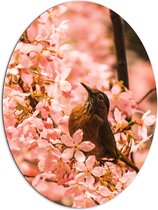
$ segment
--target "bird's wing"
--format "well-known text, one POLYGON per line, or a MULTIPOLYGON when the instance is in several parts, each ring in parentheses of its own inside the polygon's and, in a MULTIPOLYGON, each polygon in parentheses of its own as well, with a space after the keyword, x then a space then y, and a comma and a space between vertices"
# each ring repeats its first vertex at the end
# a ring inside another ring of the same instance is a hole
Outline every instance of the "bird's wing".
POLYGON ((101 128, 100 129, 100 134, 99 132, 101 144, 104 146, 105 152, 105 156, 111 158, 119 159, 125 163, 133 169, 134 169, 138 174, 139 170, 135 164, 118 150, 117 147, 115 139, 110 126, 108 122, 104 122, 101 128))
POLYGON ((100 140, 102 145, 104 146, 105 154, 106 157, 115 158, 119 157, 118 156, 118 151, 114 137, 114 136, 112 132, 111 128, 108 122, 106 120, 101 127, 99 133, 100 140))

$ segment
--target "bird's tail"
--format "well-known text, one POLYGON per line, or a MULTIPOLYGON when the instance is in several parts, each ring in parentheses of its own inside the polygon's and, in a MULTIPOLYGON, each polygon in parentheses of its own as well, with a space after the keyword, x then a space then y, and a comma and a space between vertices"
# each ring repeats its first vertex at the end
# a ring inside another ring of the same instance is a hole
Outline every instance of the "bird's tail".
POLYGON ((138 167, 130 160, 124 155, 120 152, 119 155, 118 159, 119 159, 125 163, 130 167, 136 171, 138 173, 139 171, 138 167))

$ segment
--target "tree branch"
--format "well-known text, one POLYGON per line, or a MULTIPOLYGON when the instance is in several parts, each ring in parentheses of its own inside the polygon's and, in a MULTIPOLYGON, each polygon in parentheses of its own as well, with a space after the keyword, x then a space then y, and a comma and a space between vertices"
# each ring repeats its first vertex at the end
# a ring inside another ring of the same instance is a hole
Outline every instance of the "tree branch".
POLYGON ((156 87, 154 88, 153 88, 146 93, 137 103, 138 105, 145 99, 153 92, 156 91, 156 87))
POLYGON ((34 179, 35 177, 36 176, 32 176, 23 174, 24 177, 26 178, 30 178, 34 179))
POLYGON ((115 11, 110 10, 110 15, 113 27, 114 39, 115 46, 116 50, 117 62, 117 68, 118 80, 119 80, 123 81, 125 86, 128 88, 129 88, 128 74, 127 63, 125 48, 124 34, 122 20, 120 16, 114 12, 115 11))

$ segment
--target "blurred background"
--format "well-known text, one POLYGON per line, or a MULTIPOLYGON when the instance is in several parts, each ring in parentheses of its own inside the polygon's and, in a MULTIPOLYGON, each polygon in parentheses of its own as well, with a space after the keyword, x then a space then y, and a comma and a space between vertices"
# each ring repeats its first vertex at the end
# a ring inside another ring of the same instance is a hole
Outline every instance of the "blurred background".
MULTIPOLYGON (((64 36, 67 38, 66 43, 69 43, 72 49, 76 51, 79 51, 81 56, 85 57, 85 62, 89 58, 93 62, 95 62, 107 65, 112 72, 112 77, 116 79, 116 63, 115 48, 113 38, 113 30, 109 14, 109 10, 101 5, 88 2, 71 2, 63 4, 68 8, 66 12, 58 19, 59 21, 67 19, 69 22, 69 29, 64 36)), ((129 82, 130 90, 134 93, 136 101, 139 101, 147 92, 156 87, 154 76, 149 58, 147 53, 141 41, 134 30, 130 26, 124 19, 123 21, 126 49, 127 60, 129 77, 129 82)), ((147 98, 140 103, 139 108, 144 111, 150 109, 154 115, 156 112, 156 93, 154 90, 147 98)), ((72 50, 71 56, 70 53, 68 59, 72 59, 72 57, 75 57, 75 52, 72 50)), ((77 65, 80 66, 79 58, 77 65)), ((75 69, 75 63, 74 66, 75 69)))
MULTIPOLYGON (((67 58, 67 63, 71 62, 72 67, 75 72, 82 69, 89 71, 91 67, 91 71, 95 71, 95 67, 100 66, 101 69, 101 63, 103 68, 106 68, 106 75, 109 69, 108 79, 117 79, 117 74, 116 70, 117 60, 115 51, 112 22, 110 18, 109 9, 102 6, 101 5, 88 2, 71 2, 63 4, 68 8, 65 14, 60 17, 59 21, 67 19, 69 22, 69 29, 64 36, 67 38, 66 42, 70 44, 71 48, 72 48, 70 53, 67 58), (94 66, 93 68, 90 66, 94 66)), ((134 93, 135 101, 138 102, 149 92, 156 87, 154 76, 149 58, 147 53, 141 41, 134 30, 130 26, 124 19, 123 22, 124 33, 126 52, 128 69, 129 81, 129 89, 134 93)), ((156 115, 156 91, 154 90, 139 103, 137 116, 140 117, 141 113, 150 110, 153 115, 156 115)), ((135 160, 140 167, 142 165, 150 147, 152 141, 152 137, 151 140, 147 141, 143 146, 141 153, 137 152, 135 156, 135 160)), ((154 125, 151 129, 151 132, 154 132, 154 125)), ((99 82, 99 76, 98 78, 98 84, 99 82)), ((103 77, 103 74, 100 76, 103 77)), ((99 83, 98 86, 99 89, 99 83)))

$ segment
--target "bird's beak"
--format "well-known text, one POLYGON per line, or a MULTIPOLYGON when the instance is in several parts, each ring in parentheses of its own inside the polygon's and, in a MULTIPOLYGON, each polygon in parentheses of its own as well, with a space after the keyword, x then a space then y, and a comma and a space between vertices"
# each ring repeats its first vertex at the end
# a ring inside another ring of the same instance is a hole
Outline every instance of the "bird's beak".
POLYGON ((91 96, 92 97, 94 95, 92 89, 83 83, 81 81, 82 86, 86 89, 90 97, 91 96))

